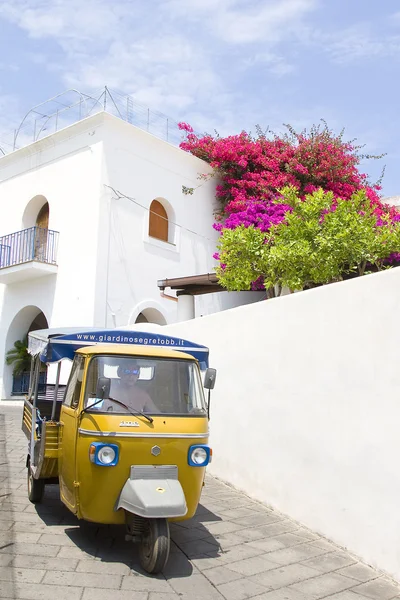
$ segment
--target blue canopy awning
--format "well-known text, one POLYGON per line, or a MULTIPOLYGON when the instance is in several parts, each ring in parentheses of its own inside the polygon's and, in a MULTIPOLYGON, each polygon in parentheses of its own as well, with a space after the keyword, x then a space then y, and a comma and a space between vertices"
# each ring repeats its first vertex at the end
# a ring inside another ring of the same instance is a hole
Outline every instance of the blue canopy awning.
POLYGON ((39 355, 42 362, 50 363, 57 362, 65 358, 72 360, 75 352, 78 348, 101 344, 123 344, 143 346, 149 346, 155 348, 168 348, 184 352, 189 354, 199 361, 201 370, 207 369, 209 351, 207 347, 183 339, 156 333, 150 333, 142 331, 87 328, 62 328, 58 329, 49 329, 34 331, 29 333, 28 351, 33 355, 39 355))

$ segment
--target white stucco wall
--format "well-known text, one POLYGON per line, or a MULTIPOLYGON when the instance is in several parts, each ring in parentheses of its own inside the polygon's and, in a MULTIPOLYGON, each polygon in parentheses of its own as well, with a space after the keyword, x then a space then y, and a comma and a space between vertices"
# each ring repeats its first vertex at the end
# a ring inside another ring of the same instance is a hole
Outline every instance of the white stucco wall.
MULTIPOLYGON (((215 201, 215 179, 200 185, 198 174, 212 171, 206 163, 159 139, 116 118, 106 114, 104 134, 104 157, 102 175, 103 191, 101 204, 102 210, 100 234, 103 244, 99 251, 104 268, 98 270, 97 284, 98 296, 107 298, 107 326, 133 324, 139 312, 147 307, 157 310, 169 324, 177 319, 177 307, 175 302, 161 297, 156 280, 213 272, 217 263, 213 258, 218 237, 218 233, 213 229, 215 201), (165 205, 170 223, 170 244, 149 237, 149 207, 155 198, 165 205), (187 196, 182 193, 182 186, 197 188, 195 194, 187 196), (119 198, 107 185, 132 199, 119 198)), ((240 304, 261 299, 261 294, 234 294, 217 294, 196 297, 196 315, 208 314, 240 304)))
MULTIPOLYGON (((19 313, 23 321, 27 318, 23 307, 34 306, 45 314, 50 326, 88 326, 109 327, 133 324, 141 311, 148 319, 165 324, 177 320, 177 303, 161 296, 156 280, 212 272, 215 266, 213 256, 218 235, 212 228, 215 199, 215 180, 202 184, 191 197, 182 195, 182 186, 195 187, 199 185, 198 174, 211 171, 206 163, 155 137, 107 113, 100 113, 75 124, 0 159, 0 237, 35 225, 38 212, 47 199, 50 209, 49 229, 59 232, 57 274, 0 287, 0 398, 9 397, 11 390, 11 367, 3 367, 5 353, 20 336, 19 328, 10 329, 19 313), (149 208, 153 199, 158 199, 166 206, 170 222, 171 244, 149 238, 149 208), (134 199, 118 198, 110 187, 134 199)), ((249 294, 217 294, 196 298, 196 310, 199 315, 212 313, 241 303, 256 301, 263 295, 249 294)))
POLYGON ((58 268, 57 274, 2 286, 0 307, 0 398, 9 397, 11 389, 11 367, 4 366, 4 355, 17 339, 21 339, 30 325, 27 307, 34 306, 38 312, 43 311, 50 326, 86 325, 94 323, 95 291, 95 277, 97 261, 97 224, 99 217, 99 191, 101 172, 102 143, 100 137, 102 121, 98 119, 89 123, 77 123, 73 130, 65 130, 0 159, 0 235, 10 234, 34 225, 38 211, 47 199, 49 206, 49 229, 59 232, 57 259, 58 268), (25 323, 19 327, 16 323, 25 323))
POLYGON ((211 420, 211 443, 214 451, 211 472, 256 498, 280 510, 352 551, 369 563, 400 579, 399 533, 400 529, 400 434, 400 371, 398 367, 400 288, 400 268, 288 296, 165 327, 165 331, 210 346, 211 366, 218 368, 216 387, 212 393, 211 420))

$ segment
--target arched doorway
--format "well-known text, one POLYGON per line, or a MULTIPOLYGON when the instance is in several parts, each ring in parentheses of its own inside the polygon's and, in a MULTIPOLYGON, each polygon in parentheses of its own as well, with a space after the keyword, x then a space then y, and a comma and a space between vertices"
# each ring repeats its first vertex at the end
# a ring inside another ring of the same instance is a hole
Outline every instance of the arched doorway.
POLYGON ((32 331, 49 328, 48 327, 48 323, 46 318, 43 312, 40 312, 34 319, 31 324, 28 330, 28 333, 32 331))
POLYGON ((154 308, 149 307, 142 310, 138 315, 135 320, 135 324, 138 323, 152 323, 161 325, 165 325, 167 324, 166 320, 164 316, 161 312, 154 308))
POLYGON ((35 239, 35 253, 34 258, 42 262, 47 262, 47 247, 48 237, 49 215, 49 205, 47 201, 45 203, 39 211, 36 218, 35 233, 34 235, 35 239))
POLYGON ((49 219, 50 213, 48 199, 43 195, 36 195, 28 202, 25 208, 22 219, 22 225, 23 229, 27 229, 36 226, 47 228, 49 227, 49 219))
POLYGON ((39 211, 39 212, 36 219, 36 226, 41 228, 48 229, 49 223, 49 205, 47 201, 45 203, 39 211))
POLYGON ((135 321, 136 325, 138 323, 146 323, 150 322, 148 320, 142 312, 140 312, 135 321))
POLYGON ((49 221, 50 213, 49 204, 45 196, 41 195, 37 195, 30 200, 27 205, 24 212, 22 221, 23 221, 24 238, 22 246, 29 250, 29 256, 24 257, 24 260, 36 260, 42 262, 48 262, 48 254, 49 221))
MULTIPOLYGON (((28 392, 30 356, 27 353, 26 345, 28 332, 49 327, 46 316, 37 306, 28 306, 19 311, 10 324, 6 338, 6 364, 4 367, 4 386, 9 395, 16 396, 23 395, 28 392)), ((43 368, 40 378, 40 384, 42 388, 46 383, 46 368, 43 368)))

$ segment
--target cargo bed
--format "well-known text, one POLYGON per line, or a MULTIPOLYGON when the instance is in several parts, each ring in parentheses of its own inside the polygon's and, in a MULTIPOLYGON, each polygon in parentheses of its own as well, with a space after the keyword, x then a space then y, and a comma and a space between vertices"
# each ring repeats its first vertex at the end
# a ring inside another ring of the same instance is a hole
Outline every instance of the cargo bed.
POLYGON ((51 420, 53 401, 48 398, 38 398, 35 410, 32 403, 28 398, 24 403, 22 425, 22 429, 29 441, 29 452, 31 467, 35 479, 52 479, 58 477, 58 460, 59 432, 60 428, 59 419, 62 401, 58 399, 56 403, 54 419, 51 420), (34 430, 32 436, 32 424, 34 421, 34 430), (36 413, 36 417, 32 415, 36 413))

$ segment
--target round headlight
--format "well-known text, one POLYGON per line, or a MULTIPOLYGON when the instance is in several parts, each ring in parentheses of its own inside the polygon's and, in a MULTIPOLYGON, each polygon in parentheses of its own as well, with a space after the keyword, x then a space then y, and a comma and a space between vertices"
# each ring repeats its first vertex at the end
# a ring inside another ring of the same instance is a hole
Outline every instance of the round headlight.
POLYGON ((115 450, 111 447, 109 446, 105 446, 101 448, 100 448, 97 455, 98 460, 102 463, 106 465, 111 463, 115 460, 116 454, 115 450))
POLYGON ((198 465, 200 465, 206 462, 207 462, 208 456, 207 451, 203 448, 199 447, 194 449, 191 454, 191 458, 192 462, 198 465))

